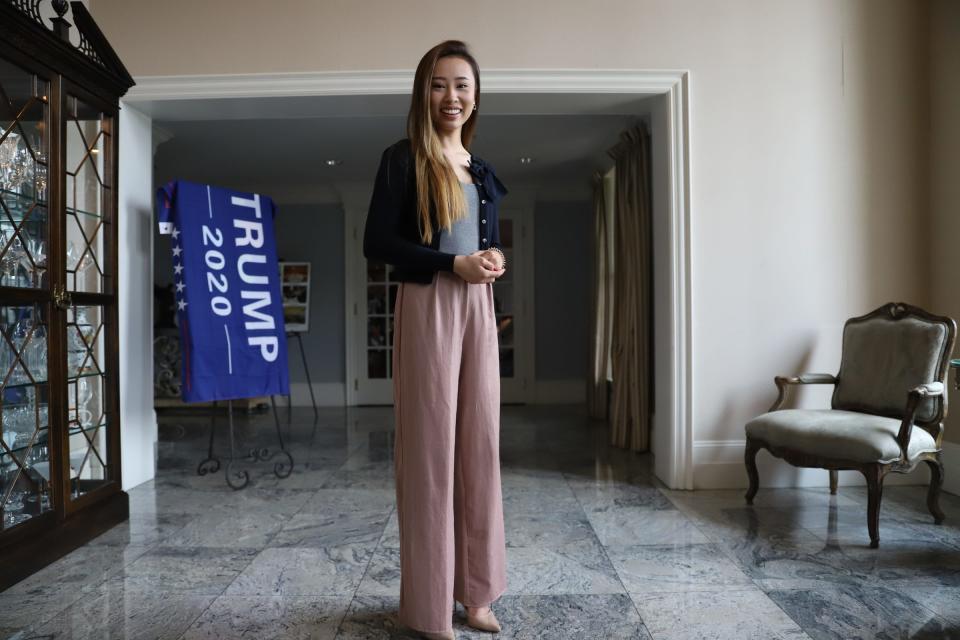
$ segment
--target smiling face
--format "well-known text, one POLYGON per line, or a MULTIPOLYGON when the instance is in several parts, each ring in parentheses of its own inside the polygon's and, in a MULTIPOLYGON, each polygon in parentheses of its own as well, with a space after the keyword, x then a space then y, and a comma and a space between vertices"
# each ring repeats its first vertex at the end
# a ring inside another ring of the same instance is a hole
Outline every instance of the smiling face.
POLYGON ((449 56, 438 58, 431 83, 430 102, 431 118, 436 129, 443 132, 452 132, 460 130, 473 113, 475 101, 475 79, 471 65, 465 60, 458 57, 449 56))

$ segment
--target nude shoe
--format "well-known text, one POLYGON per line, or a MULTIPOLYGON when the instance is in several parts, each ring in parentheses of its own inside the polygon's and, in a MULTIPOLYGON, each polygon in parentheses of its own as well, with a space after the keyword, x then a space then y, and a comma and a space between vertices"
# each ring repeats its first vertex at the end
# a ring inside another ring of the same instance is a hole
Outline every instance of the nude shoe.
POLYGON ((421 631, 419 632, 422 637, 427 640, 455 640, 455 636, 452 630, 445 632, 427 632, 421 631))
POLYGON ((467 620, 467 624, 471 627, 484 631, 495 633, 501 632, 501 627, 492 609, 488 609, 484 614, 478 615, 473 615, 468 611, 466 616, 467 620))

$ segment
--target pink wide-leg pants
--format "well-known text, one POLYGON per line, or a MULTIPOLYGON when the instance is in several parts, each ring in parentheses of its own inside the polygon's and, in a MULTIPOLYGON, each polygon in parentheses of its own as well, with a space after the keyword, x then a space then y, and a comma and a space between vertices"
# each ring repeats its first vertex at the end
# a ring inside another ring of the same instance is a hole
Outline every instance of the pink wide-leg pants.
POLYGON ((396 300, 393 373, 396 429, 395 446, 396 495, 400 537, 401 588, 399 622, 419 631, 440 632, 451 630, 454 599, 468 606, 488 606, 506 589, 505 544, 499 459, 500 391, 498 345, 492 284, 468 284, 455 274, 439 271, 430 284, 401 283, 396 300))

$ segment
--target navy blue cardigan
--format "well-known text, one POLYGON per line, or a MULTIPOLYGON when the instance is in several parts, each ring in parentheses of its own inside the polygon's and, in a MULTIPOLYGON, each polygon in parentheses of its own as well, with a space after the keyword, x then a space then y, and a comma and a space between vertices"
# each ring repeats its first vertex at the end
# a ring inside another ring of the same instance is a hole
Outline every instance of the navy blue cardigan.
MULTIPOLYGON (((438 251, 440 236, 446 231, 437 227, 434 211, 430 210, 434 230, 431 245, 421 242, 416 204, 416 181, 410 141, 404 138, 385 149, 382 155, 366 220, 363 242, 364 258, 385 262, 394 266, 391 279, 398 281, 430 283, 435 273, 441 270, 452 271, 455 255, 438 251)), ((478 188, 480 206, 478 219, 481 250, 493 247, 501 248, 499 241, 498 203, 508 191, 496 176, 492 166, 473 155, 468 168, 478 188)))

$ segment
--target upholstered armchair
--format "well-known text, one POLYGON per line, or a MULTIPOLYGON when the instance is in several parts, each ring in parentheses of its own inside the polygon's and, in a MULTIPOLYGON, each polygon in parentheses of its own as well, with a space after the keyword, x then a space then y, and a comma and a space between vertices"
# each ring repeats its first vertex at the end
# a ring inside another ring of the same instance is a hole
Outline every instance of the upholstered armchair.
POLYGON ((865 476, 868 489, 868 527, 871 548, 879 547, 879 516, 884 476, 891 472, 907 473, 926 462, 932 474, 926 503, 937 525, 945 519, 938 502, 943 480, 941 441, 947 402, 944 381, 956 334, 956 323, 951 318, 932 315, 918 308, 901 303, 889 303, 866 315, 848 320, 844 326, 839 374, 812 374, 774 378, 779 394, 770 411, 746 423, 745 463, 750 485, 745 500, 751 505, 760 485, 755 456, 762 448, 795 466, 829 469, 831 494, 836 494, 838 470, 858 470, 865 476), (830 410, 782 409, 788 387, 807 384, 831 384, 834 388, 830 410))

